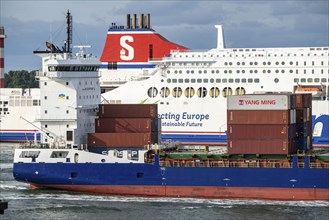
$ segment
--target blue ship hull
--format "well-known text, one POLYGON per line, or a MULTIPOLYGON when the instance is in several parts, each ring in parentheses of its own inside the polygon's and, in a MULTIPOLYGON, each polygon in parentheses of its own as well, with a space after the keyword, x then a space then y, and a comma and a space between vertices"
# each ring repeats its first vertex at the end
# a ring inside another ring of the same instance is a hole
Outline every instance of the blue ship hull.
POLYGON ((302 200, 329 200, 329 169, 321 168, 310 168, 309 157, 305 157, 305 168, 298 168, 297 160, 295 156, 292 168, 258 168, 218 167, 161 167, 158 160, 153 164, 85 163, 15 163, 13 172, 16 180, 30 183, 35 186, 41 186, 72 190, 116 194, 154 196, 208 197, 219 198, 256 198, 263 199, 302 200))

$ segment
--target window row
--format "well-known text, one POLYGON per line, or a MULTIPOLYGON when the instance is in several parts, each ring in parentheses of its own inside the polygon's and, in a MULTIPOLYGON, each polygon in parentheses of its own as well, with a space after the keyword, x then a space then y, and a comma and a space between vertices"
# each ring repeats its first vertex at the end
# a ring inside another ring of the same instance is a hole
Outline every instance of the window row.
POLYGON ((89 65, 91 66, 48 66, 48 71, 75 71, 86 72, 97 71, 99 70, 99 66, 89 65))
POLYGON ((177 78, 172 79, 168 78, 167 81, 167 83, 205 83, 234 83, 232 82, 239 83, 259 83, 261 79, 257 78, 240 78, 242 79, 238 78, 234 79, 232 78, 226 79, 228 78, 219 79, 221 78, 212 79, 214 78, 208 79, 209 78, 201 79, 202 78, 195 79, 191 79, 187 78, 183 79, 182 78, 176 79, 177 78))
MULTIPOLYGON (((203 97, 210 96, 211 98, 215 98, 219 97, 220 93, 222 93, 223 98, 233 94, 233 91, 231 87, 226 87, 221 90, 217 87, 212 87, 208 92, 208 89, 204 87, 200 87, 196 89, 192 87, 188 87, 184 89, 184 96, 187 98, 191 98, 195 96, 201 98, 205 98, 203 97)), ((147 93, 150 98, 154 98, 159 95, 163 98, 166 98, 170 96, 171 93, 172 97, 178 98, 182 96, 183 94, 183 89, 180 87, 175 87, 171 90, 167 87, 163 87, 159 90, 155 87, 150 87, 147 92, 147 93)), ((234 94, 237 95, 242 95, 246 93, 245 89, 242 87, 238 87, 237 89, 236 87, 234 94)))
MULTIPOLYGON (((310 72, 313 74, 315 73, 315 69, 288 69, 290 70, 284 69, 274 69, 266 69, 260 70, 254 69, 256 70, 248 69, 250 70, 243 69, 239 69, 231 70, 233 69, 225 70, 221 71, 226 74, 229 73, 256 73, 260 72, 265 73, 271 73, 272 71, 276 73, 286 73, 284 72, 294 73, 294 71, 297 75, 299 72, 299 70, 304 70, 303 73, 306 74, 306 72, 310 72)), ((196 71, 192 70, 186 70, 185 73, 188 74, 192 74, 196 73, 203 74, 207 74, 208 72, 207 70, 200 70, 196 71)), ((212 70, 208 73, 216 74, 214 73, 218 74, 221 72, 218 70, 212 70)), ((184 72, 181 70, 174 70, 173 73, 177 74, 181 74, 184 72)), ((325 72, 324 69, 320 69, 322 75, 325 72)), ((167 70, 167 74, 169 74, 172 72, 169 70, 167 70)))

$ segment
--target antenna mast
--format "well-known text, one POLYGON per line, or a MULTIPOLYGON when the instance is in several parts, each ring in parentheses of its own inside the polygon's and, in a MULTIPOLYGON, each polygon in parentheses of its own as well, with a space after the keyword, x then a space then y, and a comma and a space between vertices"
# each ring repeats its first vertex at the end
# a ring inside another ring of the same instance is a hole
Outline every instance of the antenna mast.
POLYGON ((65 51, 69 53, 72 53, 72 47, 71 49, 72 39, 72 16, 69 10, 68 10, 66 18, 67 18, 67 39, 66 44, 65 51))

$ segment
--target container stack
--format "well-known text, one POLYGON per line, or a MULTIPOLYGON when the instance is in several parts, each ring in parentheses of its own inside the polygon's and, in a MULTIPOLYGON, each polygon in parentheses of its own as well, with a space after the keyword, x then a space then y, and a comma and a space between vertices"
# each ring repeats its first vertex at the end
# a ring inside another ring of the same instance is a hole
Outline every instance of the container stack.
POLYGON ((297 126, 296 122, 297 116, 297 110, 301 109, 298 114, 307 114, 311 117, 311 98, 306 94, 252 94, 240 96, 229 96, 227 100, 227 123, 228 127, 227 131, 228 139, 228 154, 253 154, 282 155, 293 154, 297 152, 297 145, 299 149, 309 149, 310 143, 306 141, 311 138, 311 134, 307 130, 311 124, 311 118, 304 119, 304 115, 297 119, 301 122, 306 119, 306 121, 297 126), (304 142, 301 144, 295 144, 298 142, 304 142), (304 144, 305 139, 306 143, 304 144))
POLYGON ((97 147, 124 148, 126 149, 131 148, 143 148, 145 145, 159 143, 160 139, 161 124, 157 116, 157 104, 101 104, 99 106, 98 117, 95 121, 95 133, 88 133, 88 144, 89 148, 97 147))
POLYGON ((305 152, 309 151, 312 147, 312 95, 310 94, 295 94, 296 96, 296 129, 297 135, 296 140, 296 144, 298 151, 305 152))

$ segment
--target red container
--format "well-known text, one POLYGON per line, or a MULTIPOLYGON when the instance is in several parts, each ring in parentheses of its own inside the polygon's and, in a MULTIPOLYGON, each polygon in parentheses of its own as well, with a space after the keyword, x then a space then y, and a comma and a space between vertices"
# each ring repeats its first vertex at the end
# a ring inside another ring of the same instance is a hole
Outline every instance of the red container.
POLYGON ((296 153, 296 149, 295 140, 293 139, 288 140, 286 139, 233 139, 229 139, 228 142, 228 154, 232 155, 233 154, 256 154, 279 155, 283 155, 292 154, 296 153))
POLYGON ((233 125, 228 125, 227 134, 229 139, 283 139, 292 139, 296 137, 296 131, 295 124, 287 125, 245 125, 235 124, 233 125))
POLYGON ((153 139, 158 139, 158 133, 157 132, 153 133, 89 133, 88 136, 88 146, 94 147, 99 146, 99 147, 103 146, 110 147, 141 147, 150 143, 157 143, 152 140, 153 139))
POLYGON ((156 118, 158 114, 157 109, 157 105, 155 104, 100 104, 99 107, 98 116, 101 118, 156 118))
POLYGON ((296 96, 296 108, 311 108, 312 106, 312 94, 310 93, 298 93, 300 94, 295 94, 296 96))
POLYGON ((295 116, 296 112, 293 108, 293 110, 228 110, 227 113, 227 123, 228 125, 239 124, 268 124, 266 125, 275 124, 291 124, 295 123, 295 116))
POLYGON ((101 132, 108 133, 137 133, 154 132, 158 132, 160 127, 158 121, 160 121, 156 118, 100 118, 95 120, 95 132, 97 133, 101 132))

